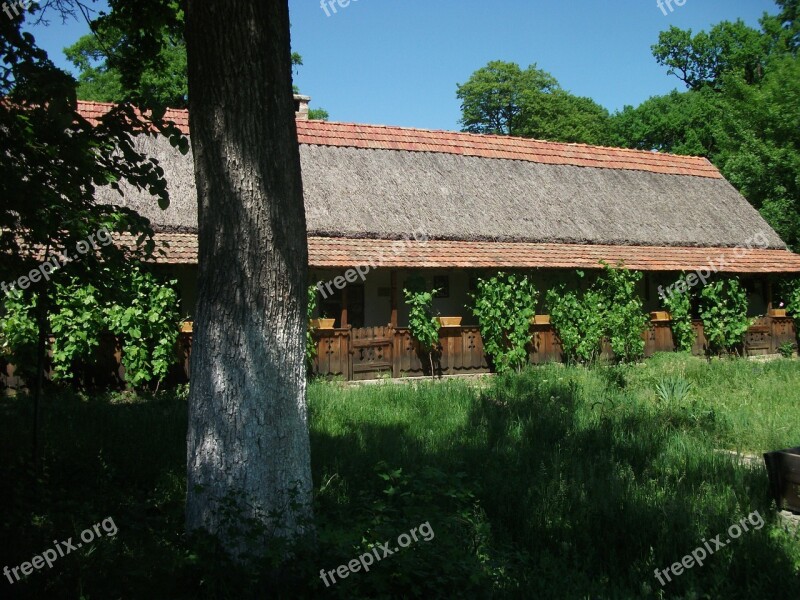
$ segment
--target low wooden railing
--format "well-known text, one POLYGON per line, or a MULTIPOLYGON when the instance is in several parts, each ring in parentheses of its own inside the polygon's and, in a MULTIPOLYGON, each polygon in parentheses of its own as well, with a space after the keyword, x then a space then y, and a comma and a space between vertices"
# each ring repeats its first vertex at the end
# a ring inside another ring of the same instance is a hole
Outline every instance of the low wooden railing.
MULTIPOLYGON (((314 365, 314 374, 330 378, 337 377, 349 380, 371 379, 382 377, 417 377, 431 374, 426 356, 420 356, 417 345, 407 328, 377 327, 379 328, 321 330, 314 333, 318 348, 318 355, 314 365)), ((484 354, 483 344, 478 327, 444 327, 440 331, 441 351, 434 366, 435 374, 447 375, 490 372, 490 367, 484 354)), ((749 356, 777 353, 781 345, 787 342, 795 343, 797 336, 792 318, 760 317, 745 335, 743 353, 749 356)), ((560 341, 551 325, 531 325, 532 339, 529 349, 529 361, 532 365, 563 361, 560 341)), ((652 321, 643 335, 645 343, 645 356, 649 357, 658 352, 669 352, 675 349, 670 321, 652 321)), ((694 320, 693 325, 697 338, 692 349, 693 354, 700 356, 708 354, 708 345, 701 320, 694 320)), ((606 342, 601 357, 608 359, 613 357, 610 347, 606 342)))
MULTIPOLYGON (((313 334, 318 348, 312 371, 321 377, 360 380, 384 377, 419 377, 431 374, 427 356, 421 356, 408 328, 380 327, 319 330, 313 334)), ((441 328, 440 333, 440 350, 434 364, 435 375, 451 375, 489 372, 490 368, 485 355, 479 328, 472 326, 441 328)), ((784 343, 796 343, 797 335, 792 318, 774 317, 760 317, 746 333, 743 351, 747 356, 775 354, 784 343)), ((87 375, 96 385, 125 386, 125 373, 120 363, 121 353, 113 339, 106 339, 102 345, 96 373, 87 375)), ((531 325, 532 339, 529 349, 529 363, 536 364, 562 361, 561 344, 551 325, 531 325)), ((643 335, 645 342, 645 356, 675 350, 669 321, 654 321, 643 335)), ((176 361, 164 385, 186 382, 189 377, 192 334, 184 330, 179 337, 176 361)), ((25 384, 17 375, 13 366, 0 358, 0 389, 20 389, 25 384)), ((700 357, 708 351, 701 321, 695 320, 694 327, 697 337, 692 352, 700 357)), ((610 347, 606 343, 603 353, 604 358, 612 358, 610 347)))

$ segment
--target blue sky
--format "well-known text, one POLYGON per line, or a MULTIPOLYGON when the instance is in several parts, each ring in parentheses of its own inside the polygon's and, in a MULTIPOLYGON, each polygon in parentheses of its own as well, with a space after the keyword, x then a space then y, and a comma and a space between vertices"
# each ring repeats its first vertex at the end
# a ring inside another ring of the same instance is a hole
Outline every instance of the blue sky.
MULTIPOLYGON (((457 130, 461 107, 455 95, 456 84, 465 82, 471 73, 491 60, 515 61, 524 67, 533 63, 553 74, 565 89, 582 96, 589 96, 612 111, 680 87, 680 82, 655 63, 649 47, 657 41, 658 33, 672 25, 697 31, 721 21, 739 18, 754 26, 764 12, 777 12, 772 0, 687 0, 665 16, 654 0, 356 0, 327 17, 318 0, 290 0, 293 48, 303 55, 304 63, 295 79, 302 92, 312 96, 312 107, 324 107, 330 112, 331 120, 457 130)), ((74 21, 63 24, 53 21, 48 28, 36 28, 33 33, 58 64, 66 66, 61 49, 88 31, 86 24, 74 21)))

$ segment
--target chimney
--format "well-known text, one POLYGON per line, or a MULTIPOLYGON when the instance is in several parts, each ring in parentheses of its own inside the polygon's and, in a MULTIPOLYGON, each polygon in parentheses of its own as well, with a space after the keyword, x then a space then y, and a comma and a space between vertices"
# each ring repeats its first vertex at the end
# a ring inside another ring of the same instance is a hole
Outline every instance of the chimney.
POLYGON ((303 95, 295 94, 294 99, 296 115, 296 119, 299 119, 308 120, 309 104, 311 97, 303 95))

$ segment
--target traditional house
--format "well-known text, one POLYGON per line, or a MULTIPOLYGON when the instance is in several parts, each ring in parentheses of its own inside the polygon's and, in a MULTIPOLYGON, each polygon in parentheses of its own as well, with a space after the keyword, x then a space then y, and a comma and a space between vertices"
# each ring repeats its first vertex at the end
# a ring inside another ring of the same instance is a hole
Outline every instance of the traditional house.
MULTIPOLYGON (((662 308, 658 292, 674 282, 681 272, 695 272, 698 281, 719 272, 741 275, 748 289, 752 316, 767 315, 771 307, 771 279, 779 274, 800 273, 800 255, 794 254, 740 193, 704 158, 498 136, 307 120, 307 97, 296 97, 298 134, 306 208, 311 282, 319 282, 321 311, 335 320, 335 328, 320 333, 319 373, 359 379, 387 371, 395 376, 422 372, 408 332, 402 289, 409 277, 423 275, 431 286, 442 289, 434 304, 441 315, 463 317, 462 326, 443 330, 442 370, 451 373, 486 370, 477 324, 466 306, 478 275, 499 270, 532 270, 540 291, 560 282, 575 283, 575 269, 598 269, 602 260, 645 272, 640 291, 648 311, 662 308)), ((180 281, 183 312, 191 319, 195 298, 197 208, 191 155, 182 156, 164 140, 142 135, 136 142, 143 151, 159 159, 166 172, 172 203, 165 212, 149 197, 129 188, 122 197, 110 190, 102 191, 100 200, 133 208, 152 220, 160 240, 170 244, 158 267, 180 281)), ((750 334, 750 351, 774 351, 779 341, 794 336, 792 321, 766 318, 750 334)), ((558 343, 547 325, 537 326, 531 361, 558 359, 558 343)), ((648 336, 648 352, 672 347, 668 324, 655 324, 648 336)), ((81 109, 89 119, 109 110, 107 105, 82 102, 81 109)), ((188 134, 188 117, 184 111, 167 114, 188 134)))

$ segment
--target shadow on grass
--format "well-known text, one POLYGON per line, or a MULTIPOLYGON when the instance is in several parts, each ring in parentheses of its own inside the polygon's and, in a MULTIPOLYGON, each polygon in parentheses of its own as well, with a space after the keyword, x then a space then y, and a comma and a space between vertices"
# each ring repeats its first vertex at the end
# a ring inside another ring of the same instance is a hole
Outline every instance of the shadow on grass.
MULTIPOLYGON (((798 554, 787 550, 787 541, 776 534, 774 511, 766 494, 766 475, 760 470, 749 470, 716 453, 701 430, 693 430, 678 416, 649 411, 628 399, 612 377, 593 399, 573 380, 558 381, 547 371, 500 380, 495 387, 475 400, 461 428, 440 441, 446 451, 434 451, 406 428, 359 423, 358 430, 335 436, 315 431, 312 447, 323 454, 315 456, 315 476, 339 474, 340 506, 347 506, 359 491, 369 490, 369 467, 380 459, 414 476, 424 464, 446 473, 465 472, 467 486, 479 502, 486 519, 475 527, 487 526, 491 532, 484 549, 484 563, 500 562, 504 577, 497 581, 497 566, 482 575, 481 585, 494 585, 494 597, 571 598, 656 597, 661 590, 666 597, 769 598, 776 594, 800 594, 796 564, 798 554), (662 588, 653 571, 668 568, 718 534, 727 539, 727 528, 756 511, 768 521, 763 529, 749 531, 662 588)), ((458 591, 457 581, 450 581, 442 596, 458 591)), ((430 510, 432 524, 440 512, 433 503, 430 510)))
POLYGON ((9 484, 0 500, 3 517, 0 565, 15 566, 107 517, 113 517, 120 532, 33 574, 26 582, 4 583, 3 598, 235 598, 288 597, 388 598, 392 597, 567 598, 724 597, 731 598, 800 597, 793 543, 777 529, 767 493, 766 474, 735 465, 729 457, 717 454, 704 431, 681 417, 649 409, 630 397, 623 378, 575 375, 553 367, 502 379, 482 393, 463 386, 437 385, 379 390, 332 390, 326 398, 312 400, 312 463, 316 492, 317 544, 292 558, 291 588, 270 589, 258 575, 247 581, 232 580, 214 571, 219 565, 197 556, 183 535, 186 404, 177 398, 112 403, 108 397, 90 401, 66 392, 50 396, 47 407, 47 467, 42 477, 32 477, 24 460, 30 440, 30 412, 25 398, 1 399, 0 477, 9 484), (319 569, 332 570, 364 553, 364 543, 390 541, 427 521, 436 535, 430 542, 419 542, 326 588, 319 578, 319 569), (728 527, 756 510, 768 521, 764 529, 748 532, 662 588, 653 569, 665 569, 719 533, 726 540, 728 527), (338 402, 335 415, 320 413, 338 402))

